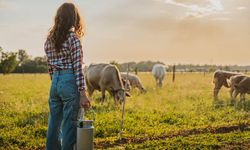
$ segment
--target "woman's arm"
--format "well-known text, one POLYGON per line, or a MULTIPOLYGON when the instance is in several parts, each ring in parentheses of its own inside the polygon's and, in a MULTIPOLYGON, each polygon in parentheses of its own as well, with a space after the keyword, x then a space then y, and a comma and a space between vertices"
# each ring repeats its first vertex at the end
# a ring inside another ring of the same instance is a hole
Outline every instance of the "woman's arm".
POLYGON ((82 45, 80 39, 75 36, 71 36, 70 41, 71 57, 73 65, 73 70, 76 77, 76 83, 78 87, 78 91, 84 91, 85 89, 84 79, 83 68, 82 68, 84 63, 83 60, 83 56, 82 45))
POLYGON ((83 61, 83 54, 81 42, 76 36, 72 36, 71 40, 70 38, 71 55, 73 66, 74 73, 76 77, 76 83, 78 87, 78 91, 80 92, 80 107, 85 108, 89 108, 90 106, 90 101, 87 96, 85 90, 84 78, 83 69, 82 70, 84 62, 83 61))

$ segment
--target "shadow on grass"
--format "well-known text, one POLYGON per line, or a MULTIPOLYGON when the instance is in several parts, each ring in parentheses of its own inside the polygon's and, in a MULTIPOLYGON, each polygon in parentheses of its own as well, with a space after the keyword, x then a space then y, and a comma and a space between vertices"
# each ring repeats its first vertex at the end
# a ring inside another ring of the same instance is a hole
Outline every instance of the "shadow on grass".
POLYGON ((219 99, 220 100, 214 100, 213 103, 213 107, 216 109, 222 108, 228 106, 236 107, 234 108, 237 110, 239 110, 248 111, 246 112, 250 111, 250 100, 245 100, 244 102, 238 101, 240 100, 236 100, 228 99, 227 101, 219 99))
POLYGON ((214 100, 213 103, 213 107, 216 109, 222 108, 226 106, 227 105, 225 101, 221 100, 217 99, 219 100, 214 100))
POLYGON ((109 140, 98 141, 94 143, 95 147, 95 148, 104 149, 110 148, 118 146, 122 146, 124 145, 136 143, 137 144, 142 143, 149 140, 161 140, 169 138, 180 137, 186 137, 191 135, 210 134, 219 134, 232 132, 239 131, 243 132, 244 131, 250 131, 250 127, 249 129, 250 124, 248 123, 241 123, 239 124, 227 126, 217 126, 213 127, 209 126, 200 128, 197 128, 185 130, 186 129, 173 132, 166 134, 161 135, 152 137, 151 136, 135 137, 125 137, 120 140, 119 139, 112 141, 113 140, 109 141, 109 140))
POLYGON ((240 101, 236 101, 234 106, 236 110, 241 110, 249 112, 250 110, 250 100, 247 100, 242 102, 240 101))

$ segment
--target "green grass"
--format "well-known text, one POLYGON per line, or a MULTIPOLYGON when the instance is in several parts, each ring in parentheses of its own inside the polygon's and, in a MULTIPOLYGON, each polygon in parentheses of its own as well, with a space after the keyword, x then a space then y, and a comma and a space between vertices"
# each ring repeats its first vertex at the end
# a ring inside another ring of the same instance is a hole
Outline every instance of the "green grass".
MULTIPOLYGON (((139 75, 148 92, 145 94, 140 94, 138 90, 131 90, 132 97, 127 99, 123 132, 124 139, 121 141, 117 140, 119 136, 119 128, 121 116, 121 108, 114 105, 113 99, 109 97, 102 106, 96 99, 101 96, 99 92, 95 92, 92 103, 93 108, 96 114, 95 127, 95 147, 100 149, 104 148, 117 149, 250 149, 250 98, 248 95, 244 106, 237 101, 235 106, 230 105, 228 89, 222 88, 220 95, 220 101, 213 102, 212 93, 213 86, 212 81, 212 74, 194 73, 178 73, 176 76, 176 81, 172 83, 170 74, 166 75, 163 88, 156 88, 154 78, 148 73, 140 73, 139 75)), ((48 107, 48 92, 50 84, 49 78, 47 74, 27 74, 23 75, 19 74, 13 74, 0 77, 0 149, 43 149, 45 146, 45 140, 47 127, 48 107)))

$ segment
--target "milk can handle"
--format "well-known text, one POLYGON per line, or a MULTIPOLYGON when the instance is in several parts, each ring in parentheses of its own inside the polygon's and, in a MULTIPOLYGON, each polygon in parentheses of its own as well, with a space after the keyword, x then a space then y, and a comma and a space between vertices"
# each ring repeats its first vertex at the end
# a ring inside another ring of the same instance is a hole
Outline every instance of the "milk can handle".
POLYGON ((93 118, 91 118, 94 122, 95 120, 95 112, 92 106, 86 110, 84 108, 80 108, 78 114, 78 119, 79 121, 83 121, 84 119, 84 115, 86 111, 90 113, 91 113, 91 117, 93 118))
POLYGON ((91 120, 92 119, 94 123, 96 114, 92 106, 89 107, 91 108, 87 109, 89 110, 87 111, 91 113, 91 118, 92 116, 91 120))

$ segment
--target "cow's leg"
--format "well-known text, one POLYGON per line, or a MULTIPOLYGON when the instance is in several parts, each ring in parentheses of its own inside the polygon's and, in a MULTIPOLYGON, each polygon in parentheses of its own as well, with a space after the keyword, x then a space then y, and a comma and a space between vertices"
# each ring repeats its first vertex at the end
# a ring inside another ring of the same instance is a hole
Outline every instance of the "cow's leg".
POLYGON ((235 100, 239 93, 237 90, 234 90, 232 95, 232 99, 235 100))
POLYGON ((90 87, 87 89, 87 90, 90 97, 93 95, 94 89, 90 87))
POLYGON ((91 97, 95 89, 90 85, 88 81, 86 81, 87 91, 89 96, 91 97))
POLYGON ((235 101, 235 98, 233 98, 233 93, 234 95, 235 91, 233 87, 230 87, 230 92, 229 90, 230 96, 230 102, 232 105, 235 101))
POLYGON ((118 102, 118 101, 115 95, 114 96, 114 101, 116 107, 118 102))
POLYGON ((112 98, 113 96, 114 102, 116 105, 116 100, 117 102, 115 92, 109 91, 108 91, 111 96, 112 98))
POLYGON ((240 95, 240 100, 242 104, 244 103, 245 99, 245 95, 246 94, 242 93, 240 95))
POLYGON ((156 78, 155 79, 157 88, 158 86, 158 79, 156 78))
POLYGON ((103 104, 105 97, 105 89, 101 89, 102 96, 101 99, 101 104, 103 104))
POLYGON ((159 83, 159 87, 162 87, 162 80, 160 78, 159 83))
POLYGON ((161 84, 161 80, 159 78, 157 83, 158 87, 162 87, 160 86, 161 84))
POLYGON ((218 83, 218 80, 216 84, 215 82, 214 93, 214 100, 218 100, 218 94, 222 86, 222 84, 218 83))
POLYGON ((229 90, 231 101, 233 97, 232 93, 233 95, 234 89, 233 87, 230 87, 230 92, 229 90))
POLYGON ((235 90, 232 91, 232 96, 230 101, 230 105, 231 105, 235 104, 236 98, 239 93, 235 90))
POLYGON ((234 91, 232 93, 232 98, 230 104, 231 105, 237 106, 236 105, 236 97, 238 96, 239 92, 238 91, 234 89, 234 91))

